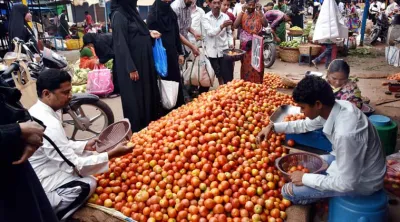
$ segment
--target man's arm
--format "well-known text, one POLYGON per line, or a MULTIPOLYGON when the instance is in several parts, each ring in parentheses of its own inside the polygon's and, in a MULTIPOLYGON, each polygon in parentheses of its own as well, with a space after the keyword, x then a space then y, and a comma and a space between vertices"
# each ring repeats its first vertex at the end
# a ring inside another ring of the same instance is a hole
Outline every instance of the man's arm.
POLYGON ((304 133, 317 130, 323 128, 324 120, 320 117, 318 117, 312 120, 308 118, 304 120, 300 120, 287 122, 274 123, 274 131, 278 133, 282 133, 297 134, 304 133))
POLYGON ((361 170, 363 166, 368 144, 364 141, 361 141, 357 136, 351 135, 338 136, 333 143, 336 153, 336 163, 337 167, 336 170, 338 171, 337 175, 304 174, 302 179, 302 183, 307 186, 323 191, 327 190, 341 192, 350 192, 355 190, 357 185, 359 182, 361 174, 361 170))

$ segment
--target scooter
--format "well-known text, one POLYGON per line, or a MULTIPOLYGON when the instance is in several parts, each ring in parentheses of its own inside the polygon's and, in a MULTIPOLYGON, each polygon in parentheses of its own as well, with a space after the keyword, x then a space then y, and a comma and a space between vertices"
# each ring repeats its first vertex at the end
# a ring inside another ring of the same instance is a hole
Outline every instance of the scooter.
MULTIPOLYGON (((107 104, 100 100, 98 96, 86 93, 80 93, 78 94, 73 94, 70 102, 68 106, 61 110, 62 116, 62 121, 64 126, 70 125, 69 126, 73 127, 71 135, 68 135, 71 140, 87 140, 96 136, 110 124, 114 123, 114 116, 112 110, 107 104), (99 125, 98 120, 103 117, 104 123, 99 131, 92 128, 99 125), (96 115, 92 116, 88 113, 89 106, 93 108, 96 115), (77 135, 80 130, 84 136, 80 135, 78 139, 77 135)), ((31 74, 32 79, 37 79, 39 76, 41 71, 49 68, 62 69, 66 69, 68 64, 65 57, 61 56, 46 47, 40 54, 40 61, 36 62, 30 47, 34 46, 32 42, 25 43, 16 37, 13 41, 16 47, 22 47, 22 48, 26 55, 27 59, 25 60, 20 59, 13 62, 1 75, 4 80, 12 87, 16 87, 12 76, 14 72, 19 72, 21 77, 25 74, 19 63, 23 63, 27 64, 28 69, 31 74)))
POLYGON ((370 35, 371 43, 371 45, 375 44, 377 41, 379 37, 381 39, 379 40, 383 43, 386 41, 388 33, 389 23, 388 17, 386 16, 385 12, 381 12, 376 14, 377 18, 376 23, 373 27, 370 35))
POLYGON ((271 28, 269 24, 268 27, 264 28, 263 31, 263 50, 264 66, 265 68, 269 68, 274 64, 276 57, 276 47, 274 41, 274 36, 271 28))

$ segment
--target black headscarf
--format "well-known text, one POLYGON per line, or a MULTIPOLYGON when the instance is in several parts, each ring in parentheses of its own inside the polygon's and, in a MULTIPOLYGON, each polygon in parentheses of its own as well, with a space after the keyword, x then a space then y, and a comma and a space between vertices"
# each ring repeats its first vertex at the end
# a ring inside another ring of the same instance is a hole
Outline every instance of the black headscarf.
POLYGON ((13 38, 17 37, 21 39, 22 40, 27 41, 32 35, 33 37, 33 32, 31 28, 25 20, 25 16, 29 11, 28 7, 25 5, 21 4, 17 4, 12 7, 10 18, 9 29, 9 38, 11 42, 13 38))
POLYGON ((177 16, 170 6, 171 2, 167 3, 160 0, 156 0, 153 4, 150 10, 149 15, 147 19, 147 23, 149 26, 154 23, 157 23, 157 27, 159 27, 160 31, 161 33, 170 31, 174 26, 177 20, 177 16))
POLYGON ((138 24, 138 28, 140 33, 143 35, 150 35, 146 24, 142 19, 139 14, 137 10, 137 1, 139 0, 112 0, 111 5, 111 20, 112 20, 114 13, 118 11, 119 12, 124 15, 127 19, 138 24))

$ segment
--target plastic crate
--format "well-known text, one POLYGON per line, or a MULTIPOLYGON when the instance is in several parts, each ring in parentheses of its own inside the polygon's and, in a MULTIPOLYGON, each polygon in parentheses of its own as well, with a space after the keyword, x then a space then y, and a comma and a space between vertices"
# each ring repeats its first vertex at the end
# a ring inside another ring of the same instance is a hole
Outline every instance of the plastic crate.
POLYGON ((325 135, 323 133, 321 128, 320 130, 318 130, 301 134, 286 134, 286 140, 292 139, 293 140, 298 144, 299 144, 303 145, 322 150, 329 152, 333 151, 332 150, 332 146, 331 142, 327 139, 325 135))

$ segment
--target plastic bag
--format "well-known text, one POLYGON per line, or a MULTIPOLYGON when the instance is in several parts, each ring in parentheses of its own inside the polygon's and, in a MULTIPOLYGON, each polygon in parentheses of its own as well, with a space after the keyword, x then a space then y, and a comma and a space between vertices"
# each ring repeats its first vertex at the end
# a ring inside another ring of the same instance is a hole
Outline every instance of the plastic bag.
POLYGON ((171 81, 170 81, 159 79, 158 84, 159 89, 160 93, 161 99, 162 104, 165 109, 171 109, 176 105, 179 89, 179 82, 171 81))
POLYGON ((108 69, 103 67, 99 69, 98 70, 96 66, 96 69, 92 70, 93 71, 88 72, 87 93, 95 94, 100 96, 107 95, 113 92, 114 88, 111 71, 108 69))
POLYGON ((214 83, 215 77, 215 73, 208 58, 206 56, 203 49, 201 47, 200 50, 200 55, 194 59, 194 60, 183 73, 184 84, 186 85, 190 85, 206 87, 212 87, 214 83))
POLYGON ((384 186, 386 190, 390 192, 399 197, 400 197, 400 152, 391 155, 386 157, 386 163, 387 169, 386 174, 384 178, 384 186))
POLYGON ((153 48, 153 53, 156 70, 158 74, 162 77, 166 77, 168 73, 167 72, 168 67, 167 64, 167 59, 166 50, 163 46, 161 38, 157 38, 159 39, 156 39, 155 44, 153 48))

